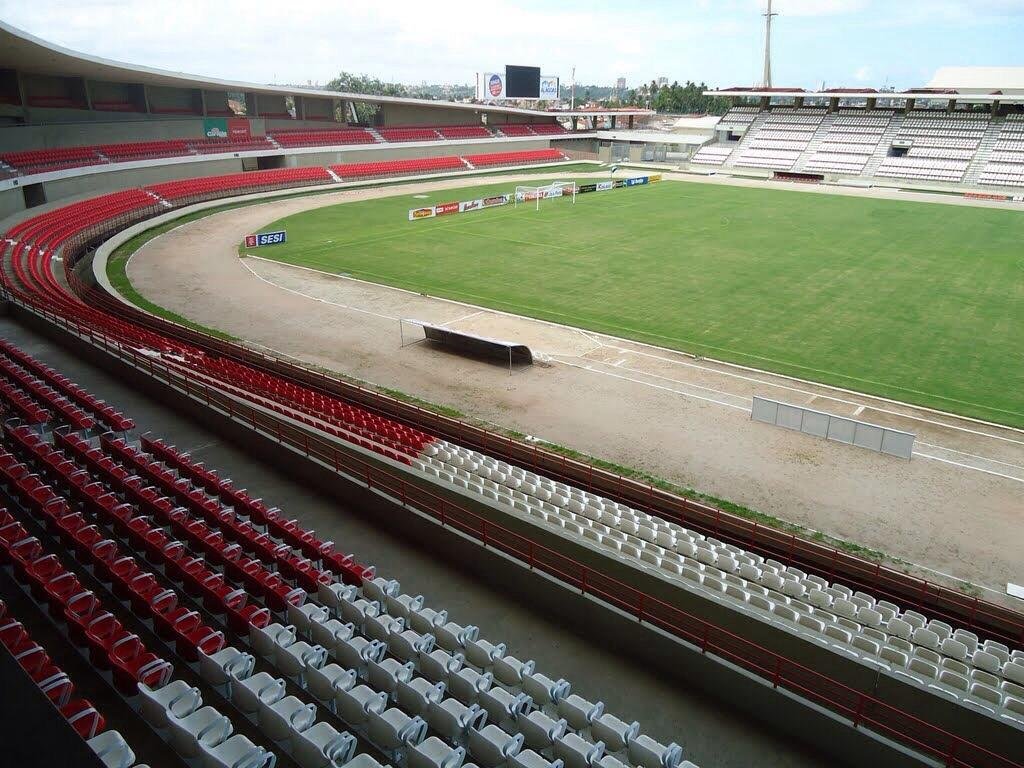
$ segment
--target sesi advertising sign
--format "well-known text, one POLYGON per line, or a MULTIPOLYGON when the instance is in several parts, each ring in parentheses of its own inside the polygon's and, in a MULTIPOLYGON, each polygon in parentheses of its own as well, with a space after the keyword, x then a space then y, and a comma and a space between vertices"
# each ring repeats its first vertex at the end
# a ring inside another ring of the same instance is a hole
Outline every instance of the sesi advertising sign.
POLYGON ((286 231, 281 231, 253 234, 246 236, 245 241, 245 247, 249 248, 254 247, 259 247, 278 244, 284 244, 286 241, 286 231))

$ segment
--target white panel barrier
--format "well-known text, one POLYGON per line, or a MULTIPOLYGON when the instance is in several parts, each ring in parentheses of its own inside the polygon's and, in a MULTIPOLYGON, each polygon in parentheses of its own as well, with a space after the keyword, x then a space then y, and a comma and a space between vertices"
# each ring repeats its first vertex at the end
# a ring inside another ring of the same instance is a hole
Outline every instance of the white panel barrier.
POLYGON ((848 444, 907 459, 911 459, 915 435, 913 434, 806 408, 755 396, 751 413, 752 420, 774 425, 830 440, 848 444))

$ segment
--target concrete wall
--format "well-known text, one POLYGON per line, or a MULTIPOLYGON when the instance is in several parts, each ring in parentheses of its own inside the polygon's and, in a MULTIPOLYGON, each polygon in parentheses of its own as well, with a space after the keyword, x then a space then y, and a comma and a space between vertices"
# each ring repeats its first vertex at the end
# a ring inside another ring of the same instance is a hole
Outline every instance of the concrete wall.
POLYGON ((497 143, 491 144, 468 144, 453 142, 428 146, 405 146, 401 144, 381 145, 380 149, 349 151, 320 152, 288 156, 285 163, 289 166, 302 167, 343 163, 370 162, 416 158, 488 153, 506 151, 521 151, 547 148, 550 141, 544 137, 534 141, 516 142, 512 144, 497 143))
POLYGON ((241 172, 242 168, 241 160, 232 159, 164 166, 154 166, 109 173, 95 174, 52 181, 44 184, 48 201, 56 201, 61 198, 90 193, 101 193, 172 180, 241 172))
POLYGON ((381 126, 408 125, 472 125, 481 124, 481 116, 479 111, 464 109, 435 109, 425 110, 421 107, 408 105, 389 105, 382 106, 378 114, 378 121, 381 126))
POLYGON ((11 215, 24 210, 24 200, 21 188, 11 189, 0 191, 0 221, 11 215))

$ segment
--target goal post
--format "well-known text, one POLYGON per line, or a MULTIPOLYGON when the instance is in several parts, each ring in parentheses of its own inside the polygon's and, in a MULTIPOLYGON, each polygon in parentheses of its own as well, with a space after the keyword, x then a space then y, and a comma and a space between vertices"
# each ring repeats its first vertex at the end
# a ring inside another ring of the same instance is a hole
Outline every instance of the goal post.
POLYGON ((526 203, 535 202, 535 209, 539 211, 541 200, 550 199, 571 195, 573 204, 575 204, 578 190, 576 182, 572 181, 556 181, 546 185, 536 186, 517 185, 513 199, 515 208, 521 202, 526 203))

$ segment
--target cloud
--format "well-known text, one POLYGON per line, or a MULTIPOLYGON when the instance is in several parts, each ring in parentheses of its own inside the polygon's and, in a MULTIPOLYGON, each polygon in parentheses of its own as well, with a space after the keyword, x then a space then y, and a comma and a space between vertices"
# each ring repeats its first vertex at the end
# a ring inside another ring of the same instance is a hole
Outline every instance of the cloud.
POLYGON ((858 68, 854 74, 854 78, 858 81, 863 82, 869 81, 873 77, 872 67, 865 65, 858 68))

